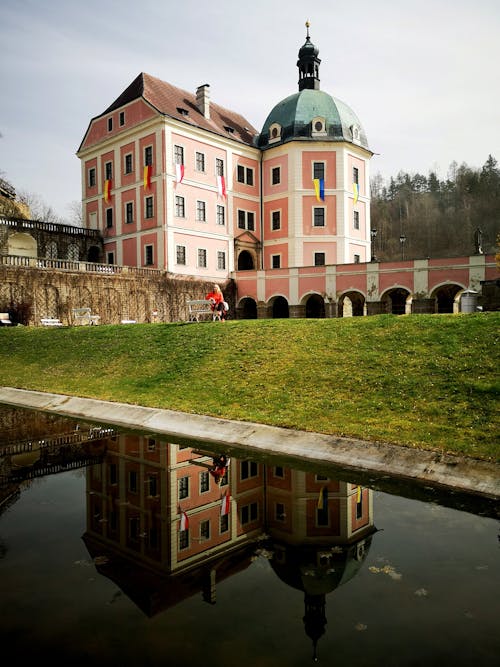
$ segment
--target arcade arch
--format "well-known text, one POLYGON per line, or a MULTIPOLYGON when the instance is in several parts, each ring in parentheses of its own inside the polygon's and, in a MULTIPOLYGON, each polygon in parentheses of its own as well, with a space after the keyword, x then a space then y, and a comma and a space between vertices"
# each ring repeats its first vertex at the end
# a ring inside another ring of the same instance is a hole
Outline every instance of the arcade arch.
POLYGON ((302 302, 305 306, 305 318, 325 318, 325 302, 323 298, 320 294, 314 293, 303 298, 302 302))
POLYGON ((37 240, 28 233, 17 232, 9 235, 7 245, 7 254, 24 257, 37 257, 38 254, 37 240))
POLYGON ((365 296, 360 292, 354 291, 350 291, 341 295, 338 301, 338 317, 348 317, 361 316, 365 315, 365 296))
POLYGON ((385 291, 381 298, 381 302, 383 305, 383 312, 390 313, 396 315, 411 314, 411 303, 412 295, 408 289, 401 287, 395 287, 385 291))
POLYGON ((257 305, 254 299, 250 297, 243 297, 239 302, 237 307, 238 317, 240 319, 257 319, 257 305))
POLYGON ((271 298, 268 303, 268 306, 271 313, 273 319, 284 318, 289 318, 289 305, 287 299, 284 297, 279 295, 271 298))
POLYGON ((435 298, 435 313, 453 313, 459 312, 460 306, 460 296, 465 288, 462 285, 446 283, 437 287, 431 292, 431 298, 435 298))

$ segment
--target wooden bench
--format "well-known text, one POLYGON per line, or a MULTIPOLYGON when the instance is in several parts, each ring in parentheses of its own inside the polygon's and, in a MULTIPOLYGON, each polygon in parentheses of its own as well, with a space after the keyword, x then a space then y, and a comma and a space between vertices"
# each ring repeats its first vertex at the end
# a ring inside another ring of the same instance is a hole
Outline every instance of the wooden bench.
POLYGON ((203 300, 187 300, 188 312, 188 322, 198 322, 202 319, 219 319, 217 312, 212 310, 211 304, 208 300, 203 299, 203 300))
POLYGON ((76 308, 72 309, 73 317, 76 325, 96 325, 99 323, 100 315, 91 315, 91 309, 87 307, 83 307, 81 308, 76 308))
POLYGON ((9 313, 3 312, 1 313, 0 314, 0 326, 7 326, 12 325, 12 321, 10 319, 9 313))
POLYGON ((41 318, 40 323, 44 326, 58 327, 63 326, 62 322, 57 318, 41 318))

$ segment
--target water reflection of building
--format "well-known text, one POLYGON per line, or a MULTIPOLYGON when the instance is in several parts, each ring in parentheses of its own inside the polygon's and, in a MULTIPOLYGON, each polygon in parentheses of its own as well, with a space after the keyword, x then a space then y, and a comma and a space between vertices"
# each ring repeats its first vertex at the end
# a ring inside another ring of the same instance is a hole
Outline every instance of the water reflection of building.
POLYGON ((325 596, 353 577, 363 562, 374 531, 371 490, 315 474, 247 460, 232 460, 220 485, 216 484, 210 472, 212 457, 185 447, 141 436, 127 435, 113 438, 103 463, 89 469, 87 475, 87 530, 83 539, 100 572, 112 579, 147 615, 153 615, 196 593, 201 593, 205 601, 215 603, 217 582, 247 567, 256 554, 267 554, 275 573, 285 583, 305 593, 304 625, 315 646, 326 625, 325 596), (229 512, 222 514, 222 506, 226 493, 229 497, 229 512), (184 514, 188 528, 182 531, 184 514))

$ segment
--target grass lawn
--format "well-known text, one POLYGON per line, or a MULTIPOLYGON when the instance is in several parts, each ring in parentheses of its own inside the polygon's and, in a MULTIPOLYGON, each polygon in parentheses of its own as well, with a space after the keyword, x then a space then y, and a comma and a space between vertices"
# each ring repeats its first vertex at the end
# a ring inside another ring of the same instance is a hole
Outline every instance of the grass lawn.
POLYGON ((366 439, 454 453, 499 461, 499 370, 498 347, 500 312, 454 315, 377 316, 342 319, 255 320, 199 323, 144 324, 50 329, 30 327, 0 328, 0 354, 2 385, 123 402, 366 439))

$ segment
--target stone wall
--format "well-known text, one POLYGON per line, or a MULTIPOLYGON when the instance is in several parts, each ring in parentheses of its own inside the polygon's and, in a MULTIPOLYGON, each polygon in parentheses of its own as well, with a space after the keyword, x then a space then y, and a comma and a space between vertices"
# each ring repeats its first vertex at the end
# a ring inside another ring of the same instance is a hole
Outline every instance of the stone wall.
MULTIPOLYGON (((70 325, 76 324, 71 309, 85 307, 91 308, 92 314, 100 316, 99 324, 118 324, 124 319, 131 319, 140 322, 153 322, 153 310, 158 312, 156 321, 163 322, 184 321, 188 320, 186 301, 190 299, 203 299, 213 286, 213 282, 174 276, 160 271, 144 271, 122 268, 118 271, 117 267, 96 266, 93 270, 65 270, 32 266, 0 265, 0 312, 11 311, 11 318, 23 324, 39 326, 41 318, 50 317, 59 318, 63 324, 70 325), (15 313, 25 313, 24 322, 22 317, 16 318, 15 313), (110 273, 101 273, 105 268, 110 273)), ((226 300, 230 305, 230 313, 234 313, 235 286, 232 280, 220 284, 226 300)))

